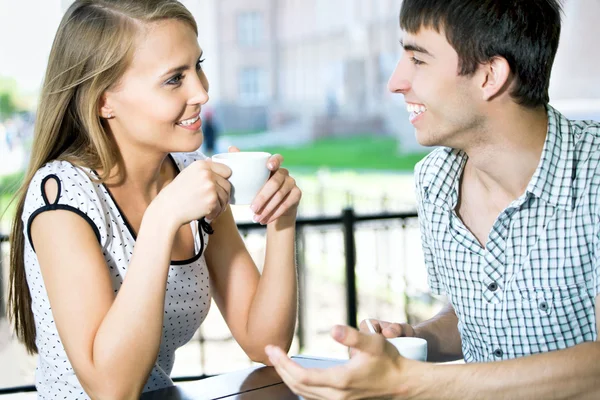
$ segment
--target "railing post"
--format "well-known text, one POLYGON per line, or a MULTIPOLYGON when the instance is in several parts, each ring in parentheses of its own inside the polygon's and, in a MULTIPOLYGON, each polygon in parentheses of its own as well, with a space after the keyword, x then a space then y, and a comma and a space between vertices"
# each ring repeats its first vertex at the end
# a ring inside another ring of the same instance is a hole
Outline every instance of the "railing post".
POLYGON ((347 325, 355 328, 358 326, 357 321, 357 294, 355 268, 356 262, 356 253, 354 232, 355 218, 354 210, 351 208, 347 208, 343 210, 342 218, 344 233, 345 261, 346 289, 347 313, 347 325))

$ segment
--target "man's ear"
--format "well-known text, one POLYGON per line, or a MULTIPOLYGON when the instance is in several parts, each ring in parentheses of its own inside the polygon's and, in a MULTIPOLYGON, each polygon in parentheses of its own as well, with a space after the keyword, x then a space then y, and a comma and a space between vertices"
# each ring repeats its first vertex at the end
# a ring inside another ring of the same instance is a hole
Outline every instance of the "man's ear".
POLYGON ((510 67, 508 61, 503 57, 495 57, 487 63, 481 66, 483 74, 483 79, 481 84, 482 98, 484 101, 488 101, 500 95, 509 89, 510 85, 512 82, 512 76, 510 67))

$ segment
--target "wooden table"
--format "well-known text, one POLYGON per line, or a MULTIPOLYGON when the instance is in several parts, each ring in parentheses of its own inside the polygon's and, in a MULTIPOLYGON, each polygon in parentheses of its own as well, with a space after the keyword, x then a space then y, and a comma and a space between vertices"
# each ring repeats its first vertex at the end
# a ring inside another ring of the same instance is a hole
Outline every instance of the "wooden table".
MULTIPOLYGON (((158 399, 177 400, 215 400, 219 399, 262 400, 268 399, 279 400, 285 400, 300 399, 300 397, 292 393, 277 374, 274 368, 262 366, 216 376, 198 381, 180 383, 175 386, 146 393, 142 395, 141 400, 154 400, 158 399)), ((346 360, 333 359, 304 356, 293 356, 294 361, 306 368, 325 368, 345 363, 346 360)))

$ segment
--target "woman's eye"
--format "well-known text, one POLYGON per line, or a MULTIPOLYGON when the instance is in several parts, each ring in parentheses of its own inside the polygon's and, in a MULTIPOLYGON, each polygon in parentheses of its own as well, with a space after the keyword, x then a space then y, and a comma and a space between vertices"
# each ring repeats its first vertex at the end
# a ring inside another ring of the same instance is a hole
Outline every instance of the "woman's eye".
POLYGON ((206 59, 202 59, 198 60, 198 61, 196 65, 196 69, 198 70, 201 70, 202 68, 202 64, 205 60, 206 59))
POLYGON ((167 81, 166 84, 171 85, 177 85, 181 83, 181 80, 185 77, 181 74, 177 74, 179 75, 176 75, 167 81))

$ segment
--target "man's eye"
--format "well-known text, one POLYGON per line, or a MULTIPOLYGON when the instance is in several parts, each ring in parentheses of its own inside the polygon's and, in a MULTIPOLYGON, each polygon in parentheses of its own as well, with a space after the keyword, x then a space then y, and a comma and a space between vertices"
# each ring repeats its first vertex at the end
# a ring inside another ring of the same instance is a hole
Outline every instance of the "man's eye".
POLYGON ((421 65, 425 63, 424 62, 419 60, 413 56, 414 57, 410 57, 410 59, 413 63, 413 64, 417 65, 421 65))

